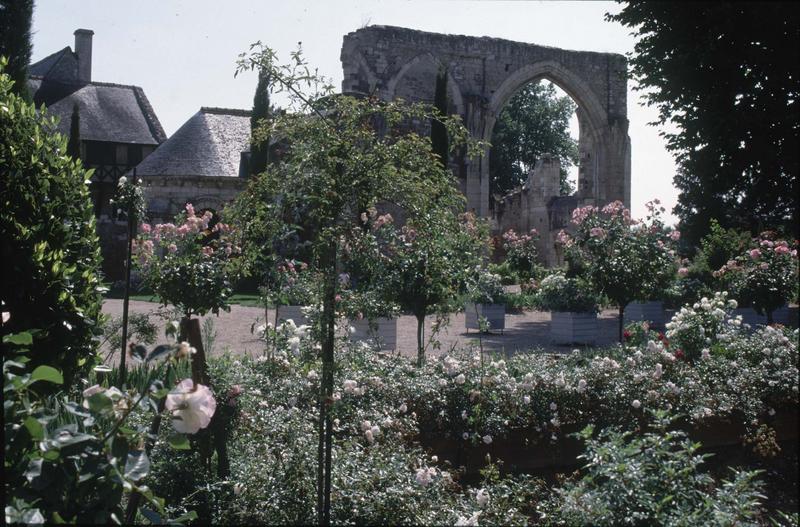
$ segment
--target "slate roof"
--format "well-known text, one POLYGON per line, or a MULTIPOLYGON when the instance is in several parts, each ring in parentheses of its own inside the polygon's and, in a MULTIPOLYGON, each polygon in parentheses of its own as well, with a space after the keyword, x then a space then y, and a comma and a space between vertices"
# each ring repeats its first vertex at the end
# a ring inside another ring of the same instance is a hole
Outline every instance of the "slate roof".
POLYGON ((30 66, 29 88, 37 107, 45 103, 49 114, 60 117, 57 131, 69 135, 73 105, 78 104, 80 117, 80 134, 82 140, 89 140, 152 145, 158 145, 166 140, 166 134, 142 89, 137 86, 97 82, 82 83, 77 80, 77 57, 68 46, 30 66))
POLYGON ((240 177, 240 165, 243 153, 250 151, 250 111, 242 110, 202 107, 165 142, 136 167, 137 176, 199 176, 222 177, 240 177))

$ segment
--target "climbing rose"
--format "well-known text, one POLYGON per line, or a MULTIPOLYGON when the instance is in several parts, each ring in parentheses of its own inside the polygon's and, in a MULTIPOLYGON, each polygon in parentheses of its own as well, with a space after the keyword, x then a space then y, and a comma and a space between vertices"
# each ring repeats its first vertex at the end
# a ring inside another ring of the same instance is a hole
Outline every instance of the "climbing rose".
POLYGON ((181 381, 172 392, 167 395, 165 407, 172 415, 173 426, 177 432, 193 434, 208 426, 216 408, 216 403, 210 389, 202 384, 195 385, 192 379, 188 378, 181 381))

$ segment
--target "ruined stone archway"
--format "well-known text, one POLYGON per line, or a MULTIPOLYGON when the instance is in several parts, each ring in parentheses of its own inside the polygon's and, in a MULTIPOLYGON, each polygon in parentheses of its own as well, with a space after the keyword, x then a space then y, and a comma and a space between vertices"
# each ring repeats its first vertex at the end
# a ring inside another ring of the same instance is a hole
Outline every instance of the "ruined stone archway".
MULTIPOLYGON (((550 80, 570 95, 579 107, 581 161, 578 194, 567 202, 555 204, 552 199, 559 196, 540 196, 550 222, 545 228, 547 235, 577 206, 585 204, 601 205, 618 199, 630 207, 630 141, 628 137, 626 62, 624 55, 566 50, 492 38, 437 34, 389 26, 370 26, 345 35, 341 58, 344 71, 343 92, 368 92, 388 100, 398 97, 419 101, 421 92, 432 94, 435 81, 433 66, 443 65, 447 67, 451 98, 470 133, 477 139, 489 140, 497 117, 508 99, 525 84, 543 78, 550 80)), ((465 161, 457 172, 461 177, 468 208, 483 217, 489 217, 489 151, 478 160, 465 161)))

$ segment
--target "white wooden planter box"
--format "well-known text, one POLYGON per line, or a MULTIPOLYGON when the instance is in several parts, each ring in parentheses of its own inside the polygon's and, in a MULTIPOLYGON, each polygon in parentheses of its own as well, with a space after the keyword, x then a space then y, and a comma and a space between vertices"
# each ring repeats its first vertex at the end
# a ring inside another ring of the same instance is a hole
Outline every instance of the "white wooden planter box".
POLYGON ((398 318, 379 318, 372 321, 372 328, 368 319, 356 320, 350 320, 349 325, 353 327, 355 331, 350 336, 351 340, 356 341, 364 341, 377 346, 383 351, 393 351, 397 349, 397 330, 398 318))
POLYGON ((664 329, 666 320, 664 305, 663 301, 650 301, 648 302, 631 302, 625 307, 624 316, 624 323, 627 324, 632 322, 649 321, 652 329, 664 329))
POLYGON ((599 330, 597 317, 597 313, 575 312, 551 312, 551 317, 550 334, 552 343, 557 344, 595 344, 599 330))
MULTIPOLYGON (((760 315, 751 307, 733 309, 732 316, 742 316, 742 323, 750 325, 752 329, 756 329, 756 326, 763 326, 767 325, 767 319, 766 315, 760 315)), ((787 304, 773 311, 773 322, 789 326, 789 310, 787 304)))
POLYGON ((505 330, 505 304, 479 304, 467 303, 465 306, 465 323, 466 329, 480 330, 479 319, 481 317, 486 319, 489 325, 489 331, 500 330, 505 330))
POLYGON ((305 306, 293 305, 282 306, 284 305, 278 307, 278 324, 286 321, 290 319, 298 326, 308 324, 307 318, 303 315, 301 311, 305 306))

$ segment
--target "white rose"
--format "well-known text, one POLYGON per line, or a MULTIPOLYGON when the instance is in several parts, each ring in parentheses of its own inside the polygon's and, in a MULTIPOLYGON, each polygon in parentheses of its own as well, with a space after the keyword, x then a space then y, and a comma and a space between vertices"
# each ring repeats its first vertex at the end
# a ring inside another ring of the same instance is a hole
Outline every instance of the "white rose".
POLYGON ((177 432, 193 434, 199 430, 208 426, 216 410, 216 403, 209 388, 201 384, 194 385, 192 379, 188 378, 181 381, 172 392, 167 395, 165 405, 166 409, 171 413, 173 426, 177 432))

